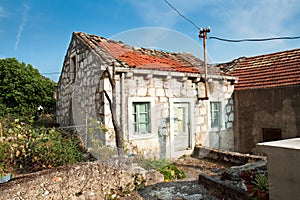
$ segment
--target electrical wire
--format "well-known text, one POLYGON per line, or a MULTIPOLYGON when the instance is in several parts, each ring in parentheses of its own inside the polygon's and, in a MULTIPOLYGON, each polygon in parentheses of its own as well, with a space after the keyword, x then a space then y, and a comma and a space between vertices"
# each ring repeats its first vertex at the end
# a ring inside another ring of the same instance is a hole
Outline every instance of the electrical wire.
POLYGON ((285 40, 300 39, 300 36, 287 36, 279 37, 263 38, 256 38, 240 39, 227 39, 213 36, 209 36, 208 39, 215 39, 220 41, 229 42, 260 42, 274 40, 285 40))
MULTIPOLYGON (((243 42, 259 42, 275 40, 289 40, 300 39, 300 36, 286 36, 280 37, 262 38, 254 38, 236 39, 229 39, 218 37, 213 36, 209 36, 208 39, 213 39, 225 42, 230 42, 234 43, 243 42)), ((182 14, 170 3, 166 0, 163 1, 170 7, 179 15, 192 25, 199 30, 202 29, 197 25, 191 20, 182 14)))
POLYGON ((194 22, 182 14, 171 4, 166 0, 163 1, 170 7, 179 15, 183 18, 190 23, 199 30, 202 29, 194 23, 194 22))

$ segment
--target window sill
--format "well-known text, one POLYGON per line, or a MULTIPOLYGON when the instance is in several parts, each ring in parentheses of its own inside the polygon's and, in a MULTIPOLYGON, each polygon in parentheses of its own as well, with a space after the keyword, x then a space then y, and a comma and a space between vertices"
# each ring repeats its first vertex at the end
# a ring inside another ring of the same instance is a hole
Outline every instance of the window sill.
POLYGON ((223 128, 212 128, 208 130, 210 131, 208 132, 213 132, 214 133, 222 131, 225 131, 227 129, 223 128))
POLYGON ((155 139, 155 134, 153 133, 147 133, 145 134, 130 134, 129 136, 129 140, 140 140, 151 139, 155 139))

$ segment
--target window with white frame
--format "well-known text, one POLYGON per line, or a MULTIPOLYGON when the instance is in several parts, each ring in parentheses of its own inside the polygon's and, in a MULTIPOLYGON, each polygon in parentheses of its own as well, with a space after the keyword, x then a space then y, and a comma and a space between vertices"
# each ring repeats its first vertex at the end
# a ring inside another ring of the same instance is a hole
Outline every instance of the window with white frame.
POLYGON ((210 102, 210 127, 213 128, 217 128, 221 127, 221 102, 210 102))
POLYGON ((133 102, 132 105, 133 128, 135 134, 143 134, 150 133, 151 131, 151 108, 150 102, 133 102))

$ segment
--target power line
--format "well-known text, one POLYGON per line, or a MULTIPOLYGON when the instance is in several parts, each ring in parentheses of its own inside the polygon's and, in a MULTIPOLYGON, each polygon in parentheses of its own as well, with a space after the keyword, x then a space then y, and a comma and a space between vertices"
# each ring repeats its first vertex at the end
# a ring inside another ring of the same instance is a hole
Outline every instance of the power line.
MULTIPOLYGON (((229 39, 218 37, 213 36, 209 36, 208 39, 213 39, 226 42, 232 42, 236 43, 241 42, 259 42, 275 40, 289 40, 300 39, 300 36, 286 36, 280 37, 262 38, 254 38, 236 39, 229 39)), ((165 3, 170 7, 179 15, 199 30, 201 30, 202 29, 191 20, 179 12, 172 4, 167 1, 169 0, 164 0, 165 3)))
POLYGON ((279 37, 263 38, 256 38, 240 39, 227 39, 213 36, 209 36, 208 39, 214 39, 226 42, 259 42, 275 40, 287 40, 300 39, 300 36, 287 36, 279 37))
POLYGON ((200 27, 196 25, 193 21, 186 17, 182 14, 171 4, 166 0, 163 1, 170 7, 179 15, 183 18, 190 23, 199 30, 200 30, 200 27))

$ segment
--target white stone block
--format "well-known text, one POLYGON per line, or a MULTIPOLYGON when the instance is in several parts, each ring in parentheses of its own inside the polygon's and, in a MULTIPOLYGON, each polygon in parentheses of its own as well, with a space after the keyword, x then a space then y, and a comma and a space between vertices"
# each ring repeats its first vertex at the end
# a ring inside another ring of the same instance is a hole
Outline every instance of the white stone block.
POLYGON ((165 89, 166 97, 174 97, 173 92, 173 90, 171 89, 165 89))
POLYGON ((226 99, 230 99, 232 95, 232 93, 225 93, 224 98, 226 99))
POLYGON ((139 88, 137 88, 137 94, 139 97, 143 97, 147 95, 147 88, 141 87, 139 88))
POLYGON ((176 86, 172 91, 174 97, 180 97, 180 88, 176 88, 176 86))
POLYGON ((201 132, 207 132, 208 130, 207 125, 201 125, 201 132))
POLYGON ((170 111, 167 107, 166 109, 164 109, 163 117, 165 118, 169 116, 170 111))
POLYGON ((155 96, 156 92, 155 94, 156 91, 155 88, 147 88, 147 96, 155 96))
POLYGON ((201 116, 206 115, 207 115, 207 108, 205 107, 201 107, 200 110, 200 114, 201 116))
POLYGON ((164 97, 160 97, 160 102, 165 103, 163 102, 168 102, 168 98, 164 97))
POLYGON ((201 130, 200 126, 198 125, 196 125, 195 128, 195 132, 200 132, 201 130))
POLYGON ((165 96, 165 92, 164 89, 160 88, 157 88, 156 91, 156 96, 160 97, 165 96))
POLYGON ((227 122, 226 124, 226 128, 232 128, 232 122, 227 122))
POLYGON ((164 84, 163 83, 160 79, 155 79, 153 82, 154 87, 157 88, 163 88, 164 84))
POLYGON ((205 118, 203 117, 198 117, 199 119, 199 124, 205 124, 205 118))

